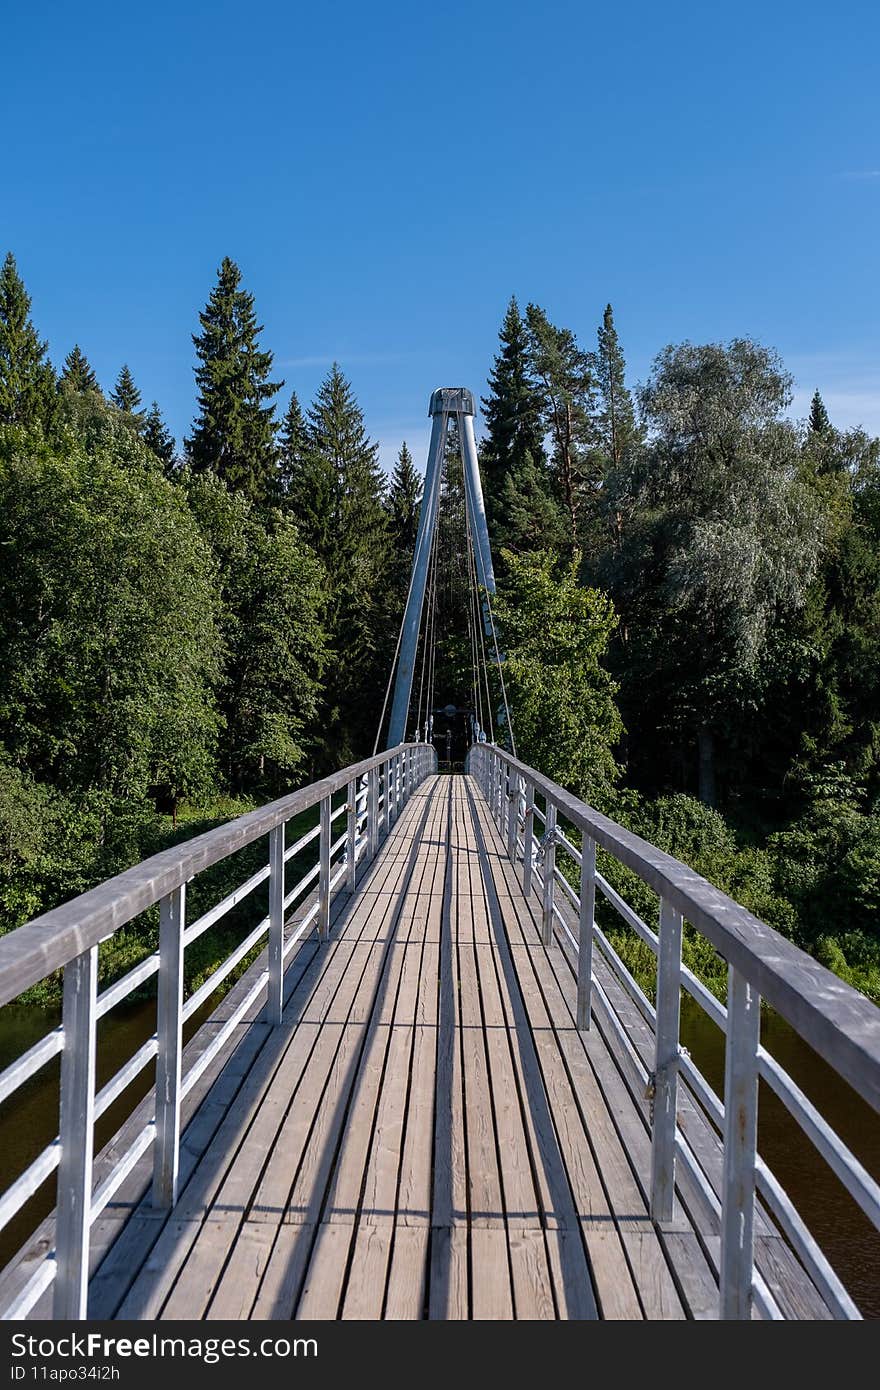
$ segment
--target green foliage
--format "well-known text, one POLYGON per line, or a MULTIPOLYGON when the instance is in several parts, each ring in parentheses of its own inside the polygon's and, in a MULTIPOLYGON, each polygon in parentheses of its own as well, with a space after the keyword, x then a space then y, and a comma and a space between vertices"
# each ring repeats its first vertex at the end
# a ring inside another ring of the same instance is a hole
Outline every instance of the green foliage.
POLYGON ((489 395, 482 400, 486 430, 480 449, 480 463, 489 530, 496 545, 519 552, 565 544, 564 522, 553 489, 544 446, 544 395, 532 368, 529 331, 515 298, 511 298, 499 333, 500 347, 488 379, 489 395))
POLYGON ((47 344, 40 339, 29 317, 31 302, 18 272, 14 256, 10 251, 5 258, 0 276, 0 425, 18 425, 28 428, 48 423, 53 409, 56 384, 54 372, 46 357, 47 344))
POLYGON ((144 443, 162 464, 166 475, 171 475, 175 469, 176 456, 175 441, 166 425, 157 402, 153 401, 143 420, 142 435, 144 443))
POLYGON ((136 417, 141 403, 141 394, 136 385, 130 370, 127 364, 123 364, 113 391, 110 396, 111 401, 119 410, 136 417))
POLYGON ((831 427, 828 413, 821 395, 817 388, 812 398, 809 420, 809 430, 816 434, 824 434, 829 431, 831 427))
POLYGON ((781 414, 790 399, 790 380, 774 354, 746 339, 726 345, 681 346, 661 352, 641 397, 642 411, 653 433, 649 445, 609 479, 609 507, 628 506, 628 531, 599 567, 619 608, 629 641, 615 653, 625 720, 638 723, 643 748, 666 748, 683 758, 700 741, 700 797, 713 801, 716 746, 735 748, 753 739, 769 638, 788 615, 804 608, 828 528, 819 500, 803 477, 797 431, 781 414))
POLYGON ((65 359, 60 380, 60 385, 62 389, 77 395, 84 395, 91 392, 100 393, 97 378, 90 364, 78 344, 72 348, 65 359))
POLYGON ((593 418, 596 384, 590 355, 581 349, 571 330, 554 326, 539 305, 528 304, 526 314, 530 366, 542 392, 544 430, 552 440, 551 461, 555 477, 557 495, 563 504, 569 525, 571 550, 578 546, 583 503, 588 486, 595 481, 595 463, 592 448, 596 436, 593 418))
MULTIPOLYGON (((511 298, 489 377, 481 467, 500 583, 496 607, 519 754, 686 863, 877 1000, 880 986, 880 443, 860 429, 835 430, 817 390, 806 422, 788 420, 792 382, 775 353, 752 341, 666 347, 634 404, 610 304, 591 353, 533 303, 523 316, 511 298)), ((156 402, 147 412, 127 365, 107 401, 80 347, 71 350, 58 383, 30 317, 30 301, 10 253, 0 274, 0 930, 6 930, 181 837, 371 750, 409 578, 422 483, 405 444, 387 487, 352 386, 335 364, 307 412, 293 392, 278 433, 272 361, 237 266, 225 258, 195 338, 199 405, 183 466, 156 402)), ((474 699, 461 463, 453 430, 448 441, 439 535, 436 695, 464 707, 474 699)), ((187 954, 191 983, 205 975, 266 905, 260 896, 187 954)), ((152 912, 101 947, 101 979, 105 984, 152 947, 157 923, 152 912)), ((645 989, 653 990, 654 956, 603 902, 598 917, 645 989)), ((656 925, 658 900, 635 875, 600 854, 601 870, 648 923, 656 925)), ((687 923, 684 961, 723 998, 727 967, 687 923)), ((247 876, 248 852, 193 885, 193 911, 247 876)))
POLYGON ((329 597, 328 622, 331 656, 326 673, 319 740, 324 765, 341 765, 372 750, 391 653, 384 594, 387 583, 389 547, 384 478, 378 463, 378 446, 369 439, 361 410, 339 365, 334 363, 309 412, 304 475, 314 480, 315 497, 327 498, 318 536, 304 532, 326 567, 329 597))
POLYGON ((274 501, 277 491, 277 462, 276 425, 272 400, 284 382, 270 382, 273 353, 259 349, 258 337, 263 327, 257 323, 253 295, 241 288, 241 274, 237 265, 226 256, 219 269, 217 281, 204 311, 199 316, 202 332, 192 336, 199 363, 194 372, 199 392, 199 412, 190 437, 185 441, 188 460, 194 472, 214 471, 233 491, 241 491, 248 500, 261 504, 274 501))
POLYGON ((408 593, 419 521, 422 490, 422 480, 416 469, 406 441, 401 447, 389 484, 385 505, 387 517, 389 548, 389 573, 387 578, 391 621, 400 624, 408 593))
POLYGON ((230 492, 218 477, 207 475, 188 479, 189 503, 215 559, 224 660, 218 698, 223 720, 221 751, 227 775, 232 787, 273 791, 289 787, 290 777, 302 767, 306 754, 305 741, 314 724, 318 708, 319 683, 326 657, 324 573, 319 561, 302 541, 294 524, 287 516, 278 516, 268 531, 255 507, 242 495, 230 492))
POLYGON ((70 794, 82 790, 114 798, 142 798, 150 787, 168 787, 176 795, 202 791, 211 783, 216 726, 210 691, 217 676, 218 648, 212 562, 183 498, 161 475, 152 458, 124 424, 110 421, 101 446, 89 449, 71 432, 52 445, 12 430, 0 436, 0 585, 5 601, 0 614, 0 738, 20 768, 70 794))
POLYGON ((606 596, 578 585, 575 563, 560 569, 551 552, 524 556, 506 555, 506 575, 493 603, 505 650, 504 677, 519 756, 583 798, 602 807, 608 804, 618 773, 613 751, 623 729, 614 701, 614 686, 601 663, 616 618, 606 596))

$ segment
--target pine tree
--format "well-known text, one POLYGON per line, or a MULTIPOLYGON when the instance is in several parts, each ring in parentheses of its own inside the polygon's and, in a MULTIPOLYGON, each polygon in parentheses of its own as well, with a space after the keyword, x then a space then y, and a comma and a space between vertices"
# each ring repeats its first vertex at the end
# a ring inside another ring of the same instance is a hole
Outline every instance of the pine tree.
POLYGON ((129 414, 135 415, 140 407, 142 398, 127 364, 123 364, 118 376, 114 390, 110 396, 111 402, 120 410, 129 414))
POLYGON ((612 305, 608 304, 605 308, 602 325, 598 330, 597 350, 593 357, 593 366, 598 389, 598 408, 595 419, 598 440, 599 468, 601 479, 606 486, 612 475, 616 483, 599 502, 605 502, 615 549, 619 551, 624 525, 624 511, 621 490, 616 484, 623 469, 629 469, 635 456, 642 444, 644 436, 637 422, 632 397, 625 383, 625 363, 613 319, 612 305))
POLYGON ((831 423, 822 396, 817 388, 812 396, 809 420, 809 429, 814 434, 823 435, 831 431, 831 423))
POLYGON ((149 410, 145 415, 142 430, 142 436, 146 445, 162 463, 166 473, 170 473, 174 470, 176 453, 175 440, 166 425, 157 402, 153 401, 149 410))
POLYGON ((96 375, 84 354, 77 343, 65 359, 61 377, 61 382, 70 390, 76 394, 83 395, 91 391, 99 393, 100 391, 96 375))
POLYGON ((590 356, 580 348, 571 330, 554 326, 539 306, 529 303, 526 313, 529 341, 529 361, 543 391, 545 405, 544 422, 553 443, 551 462, 559 495, 568 517, 571 552, 579 547, 582 506, 588 486, 596 481, 593 414, 596 388, 590 356))
POLYGON ((534 379, 530 361, 528 328, 520 313, 516 299, 511 297, 499 335, 501 346, 488 379, 491 394, 482 400, 487 431, 481 443, 480 460, 490 530, 494 533, 504 521, 505 478, 520 468, 528 456, 540 473, 545 462, 542 394, 534 379))
POLYGON ((214 471, 232 488, 258 503, 272 502, 277 494, 277 448, 273 398, 284 383, 270 381, 273 353, 259 350, 258 337, 263 327, 257 323, 253 295, 241 288, 241 273, 236 264, 228 257, 223 260, 206 308, 199 316, 202 332, 192 337, 199 361, 195 374, 199 392, 199 412, 191 437, 184 442, 194 472, 214 471))
POLYGON ((0 423, 31 426, 39 421, 45 421, 54 395, 55 379, 53 370, 46 358, 46 343, 41 341, 29 317, 31 302, 18 272, 13 254, 9 251, 0 272, 0 423))

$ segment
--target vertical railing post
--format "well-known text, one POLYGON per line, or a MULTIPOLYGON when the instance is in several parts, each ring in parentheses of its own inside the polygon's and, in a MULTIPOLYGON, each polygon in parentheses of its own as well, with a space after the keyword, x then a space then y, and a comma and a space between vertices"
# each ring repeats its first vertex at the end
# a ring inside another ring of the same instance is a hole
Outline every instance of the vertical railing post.
POLYGON ((516 863, 519 802, 519 774, 514 771, 512 775, 512 786, 510 774, 508 778, 508 809, 507 842, 508 856, 514 867, 516 863))
POLYGON ((185 884, 163 897, 160 904, 158 1001, 157 1008, 156 1118, 152 1204, 157 1209, 168 1210, 174 1206, 177 1195, 180 1131, 182 1024, 185 903, 185 884))
POLYGON ((555 869, 555 837, 557 818, 557 807, 545 798, 546 813, 543 864, 543 897, 542 938, 545 946, 550 946, 553 939, 553 912, 555 883, 554 879, 555 869))
POLYGON ((755 1186, 758 1090, 758 1050, 760 1038, 760 998, 758 993, 738 971, 729 966, 728 981, 725 1068, 720 1287, 720 1318, 725 1319, 750 1319, 752 1304, 755 1186))
POLYGON ((356 884, 357 814, 357 782, 353 780, 348 783, 347 794, 346 857, 346 885, 349 891, 354 892, 356 884))
POLYGON ((320 847, 319 870, 319 907, 317 923, 319 940, 326 941, 329 935, 329 913, 330 855, 332 824, 331 819, 331 795, 326 795, 320 801, 320 847))
POLYGON ((57 1320, 81 1320, 86 1318, 91 1211, 96 1039, 97 947, 91 948, 67 963, 63 973, 63 1042, 60 1090, 60 1155, 57 1190, 56 1238, 57 1268, 53 1298, 53 1317, 57 1320))
POLYGON ((596 842, 590 837, 583 833, 581 852, 577 1000, 577 1028, 586 1032, 590 1027, 593 935, 596 880, 596 842))
POLYGON ((378 845, 378 769, 374 766, 368 772, 367 819, 366 827, 368 838, 368 857, 371 861, 376 855, 378 845))
POLYGON ((270 916, 268 946, 268 978, 267 1009, 269 1026, 277 1026, 282 1022, 284 961, 283 953, 285 874, 284 850, 285 846, 285 825, 282 823, 272 828, 269 835, 270 889, 270 916))
POLYGON ((656 997, 655 1055, 651 1167, 651 1218, 658 1222, 672 1221, 674 1213, 675 1152, 679 1042, 682 929, 682 915, 667 901, 661 898, 656 997))
POLYGON ((534 849, 534 804, 535 790, 533 782, 527 779, 523 837, 523 872, 522 881, 523 893, 527 898, 531 895, 532 887, 534 849))

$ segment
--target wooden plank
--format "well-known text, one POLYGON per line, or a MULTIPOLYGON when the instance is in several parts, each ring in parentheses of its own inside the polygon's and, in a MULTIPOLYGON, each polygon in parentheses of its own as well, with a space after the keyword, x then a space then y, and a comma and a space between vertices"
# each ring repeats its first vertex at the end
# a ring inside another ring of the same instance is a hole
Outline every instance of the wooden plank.
MULTIPOLYGON (((451 824, 448 818, 444 828, 444 881, 440 944, 434 1145, 434 1180, 432 1196, 432 1225, 440 1230, 466 1223, 468 1204, 465 1154, 461 1046, 459 1022, 459 987, 457 953, 454 942, 453 913, 454 883, 451 844, 451 824)), ((432 1271, 436 1260, 442 1272, 453 1268, 457 1278, 458 1245, 450 1247, 444 1237, 438 1245, 432 1237, 432 1271)), ((445 797, 447 805, 452 801, 451 779, 445 797)), ((465 1281, 465 1305, 468 1299, 465 1281)), ((455 1300, 450 1306, 460 1307, 455 1300)), ((434 1297, 432 1276, 432 1307, 434 1297)))
POLYGON ((561 1229, 547 1229, 546 1234, 547 1255, 553 1281, 559 1317, 578 1320, 594 1320, 599 1316, 589 1268, 580 1234, 576 1231, 561 1229))
MULTIPOLYGON (((424 849, 400 907, 398 926, 399 937, 390 969, 391 978, 380 1009, 373 1014, 354 1091, 354 1103, 346 1123, 346 1136, 332 1180, 323 1219, 394 1223, 400 1158, 400 1147, 413 1042, 414 1018, 421 960, 424 919, 417 916, 415 906, 424 876, 433 876, 432 851, 424 849)), ((426 1203, 423 1220, 427 1223, 429 1214, 426 1203)))
MULTIPOLYGON (((535 951, 517 956, 518 982, 523 1006, 532 1033, 551 1116, 591 1264, 599 1302, 604 1317, 640 1317, 642 1310, 619 1233, 615 1226, 606 1193, 587 1137, 590 1117, 581 1114, 559 1046, 547 1001, 543 996, 541 968, 546 955, 542 946, 536 946, 535 951)), ((502 900, 495 895, 487 859, 490 830, 475 804, 475 833, 483 848, 481 868, 491 907, 502 914, 502 900)), ((506 929, 509 918, 515 932, 520 930, 512 915, 512 897, 518 886, 513 884, 498 926, 499 948, 505 961, 508 957, 506 929)), ((514 873, 512 866, 503 867, 499 859, 496 871, 500 876, 514 873)))
POLYGON ((507 1231, 502 1227, 473 1224, 470 1229, 470 1238, 472 1269, 472 1317, 476 1320, 504 1320, 513 1318, 513 1300, 508 1260, 507 1231))
POLYGON ((282 1225, 276 1228, 263 1223, 253 1223, 266 1233, 265 1240, 274 1240, 250 1316, 253 1320, 285 1319, 292 1318, 311 1253, 316 1228, 303 1225, 282 1225))
POLYGON ((508 1240, 512 1277, 514 1310, 517 1320, 549 1320, 557 1317, 553 1285, 547 1253, 544 1230, 518 1228, 509 1231, 508 1240))
POLYGON ((298 1320, 334 1320, 338 1314, 354 1228, 347 1224, 334 1222, 321 1224, 318 1229, 296 1314, 298 1320))
POLYGON ((394 1229, 391 1225, 362 1224, 357 1230, 341 1315, 344 1319, 375 1320, 382 1317, 394 1229))
POLYGON ((466 1320, 470 1317, 468 1269, 468 1230, 462 1225, 452 1226, 447 1225, 431 1231, 429 1286, 429 1319, 434 1320, 466 1320))
POLYGON ((260 1285, 272 1254, 275 1232, 267 1223, 245 1221, 239 1228, 222 1277, 216 1281, 214 1295, 209 1301, 205 1317, 209 1320, 245 1321, 250 1318, 260 1285))
POLYGON ((472 943, 466 939, 458 941, 458 959, 460 979, 461 1040, 463 1069, 468 1189, 469 1222, 471 1226, 504 1226, 504 1206, 491 1092, 489 1081, 485 1041, 472 943))
POLYGON ((402 1152, 396 1214, 396 1227, 429 1226, 431 1219, 435 1089, 436 1085, 438 995, 440 942, 425 941, 423 950, 411 1065, 411 1083, 402 1152))
POLYGON ((423 1319, 425 1312, 430 1230, 425 1226, 410 1226, 398 1224, 395 1228, 390 1266, 388 1277, 384 1315, 386 1319, 403 1320, 423 1319))

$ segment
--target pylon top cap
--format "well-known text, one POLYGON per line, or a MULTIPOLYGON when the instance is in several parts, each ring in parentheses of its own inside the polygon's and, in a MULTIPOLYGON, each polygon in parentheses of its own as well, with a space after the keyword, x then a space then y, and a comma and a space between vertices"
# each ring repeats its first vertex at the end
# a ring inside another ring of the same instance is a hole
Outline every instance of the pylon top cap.
POLYGON ((475 416, 475 410, 473 393, 466 388, 437 388, 432 393, 429 406, 429 416, 445 413, 459 412, 466 415, 475 416))

